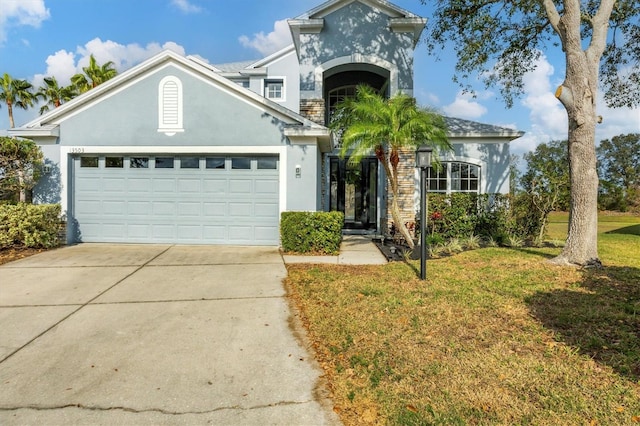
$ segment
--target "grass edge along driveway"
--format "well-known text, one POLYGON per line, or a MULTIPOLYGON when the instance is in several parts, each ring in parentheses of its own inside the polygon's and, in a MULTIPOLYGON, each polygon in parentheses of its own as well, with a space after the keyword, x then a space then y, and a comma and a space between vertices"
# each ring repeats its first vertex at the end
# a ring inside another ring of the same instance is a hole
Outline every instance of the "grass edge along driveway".
POLYGON ((600 239, 603 270, 581 270, 553 266, 545 262, 561 249, 545 248, 485 248, 429 262, 427 282, 416 279, 416 264, 395 263, 379 267, 373 266, 291 265, 286 283, 290 296, 302 311, 302 317, 332 390, 336 410, 346 425, 365 424, 549 424, 640 424, 640 236, 627 233, 616 234, 610 223, 600 239))

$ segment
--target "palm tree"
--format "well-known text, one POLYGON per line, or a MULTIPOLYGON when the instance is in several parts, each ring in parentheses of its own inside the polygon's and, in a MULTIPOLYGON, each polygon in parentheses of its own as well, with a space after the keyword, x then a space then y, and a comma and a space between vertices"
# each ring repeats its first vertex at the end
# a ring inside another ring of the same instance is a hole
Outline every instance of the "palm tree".
POLYGON ((40 113, 41 115, 50 110, 50 106, 56 108, 77 96, 78 92, 75 86, 60 87, 55 77, 44 77, 44 85, 40 87, 35 95, 37 99, 39 97, 46 101, 46 104, 40 108, 40 113))
POLYGON ((363 157, 374 154, 385 169, 392 196, 391 212, 393 221, 411 248, 415 247, 413 240, 401 217, 397 200, 399 195, 398 178, 398 166, 400 159, 400 150, 404 148, 416 148, 421 145, 427 144, 432 146, 436 152, 452 149, 446 134, 446 126, 442 116, 434 112, 417 106, 415 98, 402 94, 386 99, 368 86, 362 85, 357 88, 355 98, 347 98, 338 104, 331 123, 331 128, 339 133, 342 145, 340 151, 342 157, 349 155, 351 163, 358 163, 363 157))
POLYGON ((25 110, 33 106, 34 102, 37 100, 31 90, 34 86, 25 80, 14 79, 9 75, 6 72, 0 80, 0 101, 4 102, 7 106, 9 119, 11 128, 15 128, 15 124, 13 114, 13 108, 14 106, 25 110))
POLYGON ((117 75, 117 71, 114 67, 114 61, 109 61, 101 66, 99 66, 95 58, 91 53, 88 67, 83 67, 84 74, 82 73, 75 74, 71 79, 72 84, 77 88, 80 93, 84 93, 92 88, 109 80, 117 75))

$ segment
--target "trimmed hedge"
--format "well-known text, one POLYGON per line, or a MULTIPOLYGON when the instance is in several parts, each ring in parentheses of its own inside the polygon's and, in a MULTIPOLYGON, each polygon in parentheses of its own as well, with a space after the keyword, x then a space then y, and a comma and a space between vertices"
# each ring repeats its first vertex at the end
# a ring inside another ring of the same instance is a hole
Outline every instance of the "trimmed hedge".
POLYGON ((342 230, 344 222, 344 214, 340 212, 283 212, 281 215, 280 227, 282 248, 286 252, 324 254, 334 255, 339 253, 340 245, 342 238, 342 230))
POLYGON ((15 247, 51 248, 59 245, 59 239, 58 235, 59 229, 61 208, 60 205, 35 205, 23 203, 16 204, 4 204, 0 205, 0 248, 15 247))

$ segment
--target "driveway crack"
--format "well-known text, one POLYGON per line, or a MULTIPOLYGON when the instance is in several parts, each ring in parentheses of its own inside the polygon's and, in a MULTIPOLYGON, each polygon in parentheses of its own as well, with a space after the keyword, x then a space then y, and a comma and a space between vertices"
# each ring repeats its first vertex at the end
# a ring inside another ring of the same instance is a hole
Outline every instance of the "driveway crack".
POLYGON ((314 402, 312 399, 305 401, 281 401, 274 403, 246 406, 237 405, 217 407, 205 410, 174 411, 158 408, 136 409, 131 407, 119 406, 106 407, 81 404, 70 404, 50 406, 36 405, 30 405, 0 408, 0 412, 8 412, 22 410, 49 411, 62 410, 72 408, 76 408, 89 411, 101 411, 106 412, 115 411, 119 411, 136 414, 151 413, 158 413, 158 414, 179 416, 184 415, 201 415, 214 413, 222 411, 232 410, 249 411, 275 407, 288 406, 305 405, 314 402))

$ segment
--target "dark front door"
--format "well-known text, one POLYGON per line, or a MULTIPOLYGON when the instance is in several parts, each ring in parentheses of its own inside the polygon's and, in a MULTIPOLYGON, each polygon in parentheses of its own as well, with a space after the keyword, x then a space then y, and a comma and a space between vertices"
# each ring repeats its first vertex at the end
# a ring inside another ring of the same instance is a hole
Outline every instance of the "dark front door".
POLYGON ((345 229, 358 229, 375 230, 377 221, 377 158, 365 158, 359 164, 353 165, 349 163, 347 159, 332 157, 330 161, 330 211, 342 211, 345 215, 345 229))

